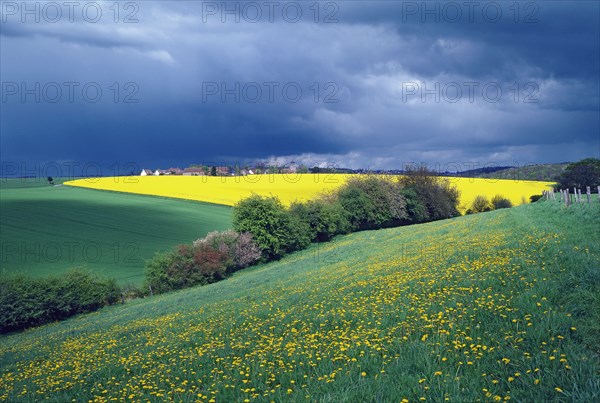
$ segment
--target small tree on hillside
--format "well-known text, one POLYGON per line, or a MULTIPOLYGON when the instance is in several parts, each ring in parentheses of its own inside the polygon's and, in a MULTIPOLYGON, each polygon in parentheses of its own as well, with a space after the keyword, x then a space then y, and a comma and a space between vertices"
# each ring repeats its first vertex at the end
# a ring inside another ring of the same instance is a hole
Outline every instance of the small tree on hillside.
POLYGON ((471 207, 467 210, 466 214, 475 214, 483 212, 492 211, 493 207, 487 197, 483 195, 479 195, 474 198, 471 207))
POLYGON ((294 240, 291 239, 295 231, 291 224, 290 217, 278 198, 274 197, 265 197, 255 194, 237 203, 234 208, 233 221, 234 229, 239 232, 247 232, 251 234, 253 239, 262 251, 264 257, 270 260, 279 258, 286 254, 294 240))
POLYGON ((498 194, 499 195, 496 195, 492 198, 491 203, 494 209, 508 208, 512 207, 512 203, 509 199, 498 194))
POLYGON ((338 190, 338 200, 345 211, 352 228, 356 230, 373 229, 398 225, 409 217, 406 211, 406 203, 400 187, 396 182, 379 176, 352 177, 338 190))
MULTIPOLYGON (((433 172, 428 170, 425 165, 421 165, 415 168, 413 166, 406 170, 405 175, 399 179, 400 186, 405 189, 403 192, 413 198, 411 204, 415 205, 419 209, 419 214, 425 221, 430 221, 449 218, 459 215, 458 206, 459 202, 460 192, 457 187, 451 184, 447 178, 439 177, 433 172), (425 211, 420 211, 423 206, 425 211)), ((416 217, 413 213, 410 218, 415 219, 416 217)))
POLYGON ((597 191, 597 186, 600 186, 600 159, 592 158, 587 158, 578 162, 572 163, 567 166, 562 174, 558 177, 557 184, 557 189, 569 189, 572 191, 574 187, 586 190, 585 189, 586 186, 590 186, 593 191, 597 191))

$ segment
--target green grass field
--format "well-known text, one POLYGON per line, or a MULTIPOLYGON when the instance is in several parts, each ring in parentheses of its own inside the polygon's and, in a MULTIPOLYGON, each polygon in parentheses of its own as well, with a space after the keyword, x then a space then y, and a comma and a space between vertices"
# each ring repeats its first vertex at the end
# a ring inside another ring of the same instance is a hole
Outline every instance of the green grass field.
POLYGON ((318 401, 322 402, 357 401, 598 401, 600 397, 600 297, 600 205, 577 205, 566 208, 551 201, 420 225, 351 234, 271 263, 238 272, 230 279, 214 284, 132 302, 17 334, 0 337, 0 399, 30 401, 48 399, 52 401, 147 401, 318 401))
POLYGON ((144 260, 152 257, 157 251, 166 250, 179 243, 189 243, 211 231, 231 228, 231 208, 188 201, 98 191, 62 186, 49 186, 47 182, 34 179, 0 179, 0 275, 24 273, 36 276, 62 272, 74 267, 82 267, 97 273, 115 278, 122 284, 129 283, 140 284, 144 273, 144 260))

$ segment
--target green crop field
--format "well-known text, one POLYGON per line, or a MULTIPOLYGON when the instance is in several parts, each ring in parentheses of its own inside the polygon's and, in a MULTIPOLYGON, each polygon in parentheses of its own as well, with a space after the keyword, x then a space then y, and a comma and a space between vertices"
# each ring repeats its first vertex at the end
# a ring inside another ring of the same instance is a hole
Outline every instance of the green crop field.
MULTIPOLYGON (((357 401, 598 401, 600 397, 600 364, 598 358, 600 342, 600 205, 561 206, 557 203, 545 202, 431 223, 348 235, 289 256, 279 261, 245 270, 222 282, 106 308, 102 311, 0 338, 0 400, 96 401, 318 401, 322 402, 357 401)), ((69 193, 92 198, 110 196, 106 193, 69 193)), ((131 219, 126 213, 119 220, 131 219)))
POLYGON ((47 182, 34 179, 0 179, 0 275, 22 273, 38 276, 65 271, 70 268, 81 267, 97 273, 115 278, 121 283, 141 283, 144 272, 144 260, 152 257, 157 251, 166 250, 179 243, 189 243, 211 231, 231 228, 231 208, 188 201, 97 191, 63 186, 50 186, 47 182))

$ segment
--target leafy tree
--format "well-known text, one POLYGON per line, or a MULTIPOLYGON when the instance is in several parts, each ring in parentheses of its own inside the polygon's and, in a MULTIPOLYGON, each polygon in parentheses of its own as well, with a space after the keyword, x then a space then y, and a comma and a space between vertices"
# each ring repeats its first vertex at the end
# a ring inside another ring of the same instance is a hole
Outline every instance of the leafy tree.
POLYGON ((413 187, 406 187, 401 190, 401 194, 405 197, 406 205, 408 216, 407 222, 412 224, 416 223, 420 223, 428 221, 429 215, 427 207, 417 192, 413 187))
POLYGON ((448 179, 436 176, 433 172, 429 171, 424 164, 416 168, 410 168, 406 171, 404 176, 399 179, 399 183, 403 188, 412 190, 416 195, 419 203, 415 204, 420 208, 420 204, 425 207, 425 214, 418 214, 426 217, 426 221, 430 221, 449 218, 459 215, 458 206, 460 193, 456 186, 452 186, 448 179))
POLYGON ((490 211, 494 208, 491 203, 486 196, 482 195, 477 195, 471 203, 471 207, 467 210, 467 214, 475 214, 490 211))
POLYGON ((176 255, 173 251, 160 254, 157 254, 146 262, 145 282, 143 289, 144 292, 149 292, 160 294, 173 289, 167 269, 173 265, 176 259, 176 255))
POLYGON ((344 209, 353 230, 373 229, 397 225, 403 220, 409 217, 406 211, 406 204, 404 198, 400 192, 400 187, 395 183, 388 179, 381 177, 369 175, 363 178, 354 177, 349 179, 338 191, 338 198, 339 202, 344 209))
POLYGON ((600 186, 600 159, 592 158, 587 158, 578 162, 572 163, 567 166, 562 174, 558 178, 557 189, 569 189, 573 192, 573 188, 583 189, 585 192, 586 186, 590 186, 593 191, 597 192, 597 186, 600 186))
POLYGON ((235 204, 233 218, 234 229, 239 232, 249 232, 267 260, 278 259, 291 249, 293 250, 295 241, 290 239, 294 230, 290 218, 286 210, 277 197, 265 197, 258 195, 253 195, 235 204))
POLYGON ((312 242, 321 242, 328 241, 336 235, 348 232, 349 228, 349 224, 342 206, 338 202, 334 195, 322 195, 321 197, 308 201, 304 203, 296 202, 291 205, 289 211, 292 217, 295 217, 308 225, 309 237, 312 242))
POLYGON ((212 166, 211 169, 211 176, 217 176, 217 173, 216 166, 212 166))
POLYGON ((311 228, 309 224, 305 219, 305 217, 294 214, 290 211, 288 211, 288 235, 286 243, 286 252, 290 253, 298 250, 302 250, 308 247, 313 240, 311 228))

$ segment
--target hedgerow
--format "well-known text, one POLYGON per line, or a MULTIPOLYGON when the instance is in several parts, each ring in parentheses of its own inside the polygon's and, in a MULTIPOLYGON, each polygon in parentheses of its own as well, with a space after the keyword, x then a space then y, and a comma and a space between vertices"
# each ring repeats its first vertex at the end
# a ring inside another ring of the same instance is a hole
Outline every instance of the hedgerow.
POLYGON ((52 276, 44 278, 34 278, 23 275, 0 277, 0 333, 5 333, 64 319, 77 314, 94 311, 104 306, 116 303, 121 299, 121 291, 114 279, 104 279, 80 269, 73 269, 60 276, 52 276))

